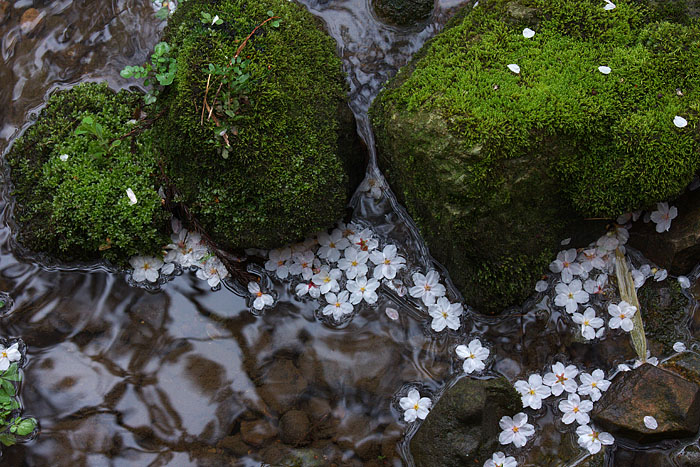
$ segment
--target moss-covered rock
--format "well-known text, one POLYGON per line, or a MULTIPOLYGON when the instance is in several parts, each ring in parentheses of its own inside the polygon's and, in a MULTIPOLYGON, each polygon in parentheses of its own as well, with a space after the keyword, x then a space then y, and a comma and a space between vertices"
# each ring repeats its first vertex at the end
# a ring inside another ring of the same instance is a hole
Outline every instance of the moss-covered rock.
POLYGON ((665 11, 645 7, 642 3, 619 3, 613 11, 605 11, 601 2, 570 0, 489 0, 463 10, 445 31, 428 43, 407 67, 400 71, 374 103, 371 112, 381 165, 390 183, 418 225, 433 255, 447 267, 468 303, 491 313, 521 301, 532 289, 537 278, 570 230, 581 231, 581 218, 611 217, 679 195, 700 165, 700 141, 697 122, 700 115, 700 76, 694 71, 700 60, 700 26, 677 8, 671 22, 660 20, 665 11), (684 116, 690 124, 681 130, 672 124, 675 115, 684 116), (525 26, 537 31, 532 39, 522 37, 525 26), (509 70, 508 64, 518 64, 521 70, 517 75, 509 70), (613 70, 608 76, 598 71, 602 64, 613 70))
POLYGON ((448 388, 431 410, 424 422, 411 440, 410 449, 415 465, 419 467, 431 466, 455 467, 469 465, 482 465, 495 451, 499 450, 498 436, 500 432, 499 421, 503 416, 510 416, 522 410, 521 398, 510 383, 503 377, 485 380, 479 380, 468 377, 464 377, 448 388))
POLYGON ((159 121, 155 128, 167 159, 168 174, 184 202, 210 235, 221 245, 228 248, 273 247, 290 242, 330 225, 343 215, 350 195, 365 171, 353 118, 346 103, 346 84, 334 42, 303 7, 285 0, 244 1, 240 0, 188 0, 174 13, 164 37, 175 50, 178 68, 174 83, 163 94, 160 105, 168 106, 167 116, 159 121), (247 83, 227 97, 230 85, 221 85, 221 76, 208 73, 209 65, 227 67, 238 51, 245 64, 238 64, 249 77, 247 83), (218 16, 222 24, 202 23, 202 13, 218 16), (226 128, 227 154, 221 153, 226 144, 220 132, 226 128), (276 18, 263 24, 270 16, 270 11, 276 18))
POLYGON ((675 342, 686 340, 687 322, 689 317, 690 299, 684 295, 679 284, 676 280, 669 279, 661 282, 649 280, 637 291, 641 309, 645 333, 647 337, 663 345, 663 352, 670 352, 675 342))
POLYGON ((46 252, 62 260, 93 260, 100 257, 124 265, 130 256, 144 252, 157 252, 168 239, 160 232, 165 232, 168 214, 161 208, 161 200, 157 192, 157 168, 150 129, 141 132, 138 138, 124 138, 117 147, 111 143, 136 128, 130 121, 142 103, 139 95, 123 91, 116 93, 103 84, 88 83, 52 95, 37 121, 16 141, 6 156, 11 167, 16 201, 15 217, 19 225, 19 240, 26 247, 37 252, 46 252), (86 116, 102 128, 102 141, 98 135, 75 133, 86 116), (131 205, 126 189, 133 190, 138 203, 131 205))

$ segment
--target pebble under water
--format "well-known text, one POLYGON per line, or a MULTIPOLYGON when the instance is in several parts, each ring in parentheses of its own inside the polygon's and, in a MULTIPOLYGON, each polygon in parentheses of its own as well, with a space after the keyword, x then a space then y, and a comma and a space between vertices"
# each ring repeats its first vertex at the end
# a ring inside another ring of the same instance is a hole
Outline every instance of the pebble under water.
MULTIPOLYGON (((412 386, 434 399, 463 372, 454 347, 478 337, 492 352, 481 378, 501 374, 513 382, 561 360, 589 369, 610 369, 635 357, 628 338, 606 339, 594 346, 582 344, 564 311, 551 306, 551 293, 536 293, 519 309, 512 309, 497 317, 484 316, 466 308, 459 331, 433 332, 426 312, 407 296, 382 286, 377 304, 358 306, 351 320, 336 327, 319 318, 319 301, 297 298, 293 283, 267 275, 263 282, 277 297, 273 307, 255 315, 241 286, 228 285, 215 292, 189 272, 176 276, 155 291, 133 286, 123 275, 99 265, 60 265, 28 254, 12 238, 10 186, 5 173, 0 234, 0 289, 12 298, 13 308, 0 319, 0 337, 22 337, 28 348, 22 392, 24 413, 40 420, 40 434, 32 441, 4 450, 2 462, 11 465, 254 465, 279 463, 291 452, 312 454, 321 465, 413 465, 407 444, 418 425, 404 423, 397 401, 412 386), (386 308, 398 310, 398 320, 389 318, 386 308)), ((0 20, 1 51, 0 79, 0 151, 36 116, 49 92, 84 81, 105 80, 115 89, 132 85, 118 75, 123 66, 145 62, 164 25, 155 18, 150 0, 72 1, 17 0, 0 20), (29 8, 36 8, 44 19, 32 30, 21 29, 20 16, 29 8)), ((353 220, 371 229, 383 244, 394 243, 410 265, 405 275, 435 267, 440 271, 452 302, 461 300, 445 271, 433 262, 414 225, 385 184, 376 165, 367 109, 383 84, 442 26, 461 1, 439 0, 431 20, 412 29, 383 25, 373 14, 368 0, 301 0, 308 9, 323 20, 338 46, 351 87, 351 105, 370 153, 369 175, 381 188, 381 197, 359 189, 352 202, 353 220)), ((559 465, 585 457, 570 429, 557 423, 552 403, 535 421, 538 436, 517 454, 520 465, 559 465)), ((687 343, 700 336, 700 317, 694 298, 676 329, 687 343)), ((662 458, 671 459, 692 440, 656 446, 662 458)), ((606 457, 611 466, 616 458, 639 448, 620 444, 606 457)), ((648 262, 633 251, 629 254, 637 265, 648 262)))

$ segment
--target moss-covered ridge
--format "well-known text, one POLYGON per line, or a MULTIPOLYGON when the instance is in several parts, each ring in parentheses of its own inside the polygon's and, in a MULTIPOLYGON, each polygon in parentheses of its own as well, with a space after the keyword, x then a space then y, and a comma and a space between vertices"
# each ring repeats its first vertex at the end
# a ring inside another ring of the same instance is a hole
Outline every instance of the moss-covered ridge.
POLYGON ((259 2, 199 0, 188 0, 175 12, 164 37, 177 51, 178 71, 174 83, 165 93, 161 104, 169 107, 167 118, 161 119, 156 128, 168 159, 168 172, 183 201, 217 242, 230 248, 279 246, 326 227, 342 216, 352 190, 349 179, 358 184, 363 171, 357 148, 354 121, 346 103, 346 83, 333 41, 303 7, 284 0, 264 0, 259 2), (269 17, 270 10, 282 21, 276 29, 270 22, 261 26, 245 45, 240 56, 250 61, 251 83, 233 122, 226 117, 210 118, 202 110, 205 92, 210 105, 220 82, 201 70, 210 64, 228 64, 246 37, 269 17), (227 160, 221 156, 221 142, 215 135, 226 125, 236 127, 227 133, 231 147, 227 160), (201 12, 217 15, 224 21, 221 25, 202 24, 201 12))
POLYGON ((59 259, 70 261, 95 259, 100 256, 118 264, 125 264, 129 257, 144 252, 158 252, 168 239, 164 234, 168 215, 161 207, 161 201, 156 188, 158 171, 153 148, 153 139, 149 129, 139 133, 138 138, 126 138, 102 157, 95 157, 97 139, 88 135, 77 135, 75 131, 87 115, 103 128, 105 141, 115 141, 136 127, 131 122, 142 101, 139 95, 123 91, 116 94, 103 84, 88 83, 52 95, 37 122, 18 139, 8 153, 7 160, 11 167, 16 201, 15 216, 19 225, 19 241, 32 251, 47 252, 59 259), (126 192, 130 188, 138 199, 132 206, 126 192))
POLYGON ((435 257, 445 263, 469 303, 492 312, 521 300, 529 293, 539 271, 546 265, 577 214, 588 217, 610 217, 679 195, 700 165, 698 129, 700 76, 695 70, 700 60, 700 27, 676 9, 670 21, 661 21, 664 11, 647 9, 642 3, 616 2, 617 8, 607 12, 598 1, 551 0, 490 0, 464 10, 445 31, 426 45, 410 65, 401 71, 376 100, 371 112, 382 166, 390 182, 418 224, 435 257), (690 124, 681 130, 672 124, 675 115, 686 117, 690 124), (525 26, 537 31, 532 39, 522 37, 525 26), (597 71, 602 64, 613 69, 609 76, 597 71), (509 70, 507 64, 519 64, 521 71, 518 75, 509 70))

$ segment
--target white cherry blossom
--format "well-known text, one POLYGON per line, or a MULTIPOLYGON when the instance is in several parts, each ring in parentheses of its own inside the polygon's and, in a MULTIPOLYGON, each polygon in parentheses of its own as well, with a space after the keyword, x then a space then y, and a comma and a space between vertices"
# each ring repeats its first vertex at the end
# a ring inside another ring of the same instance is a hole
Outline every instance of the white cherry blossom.
POLYGON ((431 399, 427 397, 421 397, 419 391, 415 389, 411 389, 406 397, 402 397, 399 402, 400 406, 404 411, 404 420, 409 423, 415 421, 417 418, 422 419, 426 418, 432 405, 431 399))
POLYGON ((353 280, 348 281, 346 285, 347 289, 351 294, 350 301, 353 305, 358 304, 364 299, 369 304, 375 304, 378 298, 376 291, 380 284, 376 279, 373 278, 367 279, 364 275, 353 280))
POLYGON ((304 250, 294 253, 292 256, 293 260, 291 265, 289 268, 289 273, 293 275, 300 276, 306 281, 309 281, 313 275, 313 268, 317 265, 313 264, 318 261, 312 250, 304 250))
POLYGON ((374 278, 379 280, 383 278, 391 280, 395 278, 397 271, 405 267, 406 260, 397 254, 397 248, 393 245, 386 245, 382 251, 373 251, 368 258, 376 265, 373 274, 374 278))
POLYGON ((289 267, 291 264, 291 248, 285 247, 287 248, 274 249, 269 252, 269 258, 265 265, 265 269, 272 272, 275 272, 278 278, 285 279, 289 276, 289 267))
POLYGON ((514 385, 515 389, 520 393, 522 400, 523 407, 529 407, 535 410, 542 408, 542 400, 545 399, 551 395, 551 388, 548 386, 543 384, 543 378, 538 374, 531 374, 527 381, 521 380, 517 381, 514 385))
POLYGON ((484 467, 517 467, 517 463, 514 457, 510 456, 506 457, 504 453, 499 451, 493 454, 491 459, 489 459, 484 463, 484 467))
POLYGON ((600 328, 604 325, 604 319, 596 317, 595 310, 590 307, 585 310, 583 314, 579 313, 573 313, 572 320, 581 326, 581 333, 584 338, 588 340, 596 339, 596 330, 600 328))
POLYGON ((489 348, 483 347, 479 339, 474 339, 467 345, 458 345, 455 350, 458 357, 465 360, 463 363, 463 369, 468 375, 475 371, 481 371, 486 367, 484 362, 488 357, 490 353, 489 348))
POLYGON ((593 268, 603 271, 606 269, 606 264, 601 253, 601 251, 596 248, 590 248, 582 251, 578 259, 583 269, 589 273, 593 268))
POLYGON ((606 432, 602 432, 595 429, 588 425, 582 425, 577 428, 576 433, 578 436, 578 444, 588 450, 590 454, 597 454, 601 449, 602 445, 611 445, 615 442, 613 436, 606 432))
POLYGON ((344 252, 344 258, 341 258, 338 262, 338 268, 345 272, 347 279, 354 279, 359 276, 364 276, 368 273, 368 268, 366 264, 369 258, 369 253, 349 246, 344 252))
POLYGON ((130 258, 129 262, 133 269, 132 277, 134 281, 139 282, 148 281, 153 283, 157 281, 159 276, 159 271, 163 265, 163 261, 155 257, 138 256, 130 258))
POLYGON ((572 314, 578 310, 579 304, 583 304, 589 302, 589 294, 582 290, 581 280, 575 279, 568 284, 564 283, 560 283, 554 288, 557 294, 555 297, 555 305, 565 308, 567 313, 572 314))
POLYGON ((343 291, 338 294, 331 292, 325 294, 324 298, 328 304, 322 309, 322 314, 327 316, 332 315, 335 320, 338 321, 345 315, 351 314, 353 311, 353 306, 349 301, 349 294, 347 291, 343 291))
POLYGON ((568 395, 567 400, 561 400, 559 404, 559 410, 564 414, 562 418, 563 423, 570 424, 576 421, 578 424, 583 425, 588 424, 590 420, 589 412, 593 409, 593 403, 589 400, 581 400, 578 394, 573 393, 568 395))
POLYGON ((633 329, 634 325, 632 318, 637 310, 636 308, 625 301, 622 301, 618 304, 610 304, 608 307, 608 312, 612 317, 607 325, 612 329, 622 328, 625 332, 629 332, 633 329))
POLYGON ((409 289, 409 293, 412 297, 421 299, 426 306, 433 304, 437 298, 445 295, 446 291, 445 286, 439 283, 439 275, 437 271, 431 270, 425 275, 418 273, 413 274, 412 278, 415 285, 409 289))
POLYGON ((590 397, 593 402, 598 401, 602 395, 601 393, 607 390, 612 382, 605 379, 604 371, 597 369, 590 374, 583 372, 579 376, 581 383, 578 389, 578 393, 581 395, 586 395, 590 397))
POLYGON ((524 446, 527 442, 527 438, 535 434, 534 426, 527 423, 528 418, 526 414, 520 412, 513 417, 505 416, 500 419, 499 424, 500 428, 503 430, 499 436, 499 442, 504 445, 511 444, 519 448, 524 446))
POLYGON ((565 391, 571 393, 576 392, 578 386, 575 379, 579 372, 577 368, 573 365, 564 366, 561 362, 556 362, 552 367, 552 372, 545 374, 543 378, 543 383, 551 387, 553 396, 558 396, 565 391))
POLYGON ((431 328, 438 333, 447 327, 450 329, 455 330, 460 327, 460 321, 459 317, 463 314, 463 306, 459 303, 450 303, 446 297, 440 297, 435 304, 427 306, 429 314, 433 319, 431 324, 431 328))
POLYGON ((270 306, 274 303, 274 299, 270 294, 266 294, 261 291, 260 285, 256 282, 248 282, 248 289, 249 293, 255 297, 253 303, 253 307, 257 310, 262 310, 266 306, 270 306))
POLYGON ((564 283, 572 282, 574 275, 581 275, 584 271, 581 264, 575 262, 577 257, 576 249, 570 249, 559 252, 556 260, 549 264, 550 270, 555 273, 561 273, 561 278, 564 283))
POLYGON ((604 273, 603 274, 599 274, 595 280, 591 279, 586 280, 584 284, 584 290, 591 295, 602 295, 607 284, 608 275, 604 273))
POLYGON ((330 269, 325 265, 320 268, 319 272, 312 277, 312 282, 318 286, 321 294, 325 294, 330 291, 334 292, 338 292, 340 289, 338 282, 342 276, 342 272, 338 268, 330 269))
POLYGON ((379 244, 377 240, 373 236, 373 232, 369 229, 364 229, 348 236, 348 238, 352 246, 363 251, 371 251, 377 249, 379 244))
POLYGON ((676 218, 678 214, 677 208, 674 206, 669 207, 668 203, 662 202, 657 204, 657 209, 650 214, 650 220, 656 224, 656 231, 660 233, 668 231, 670 228, 672 220, 676 218))
POLYGON ((320 247, 317 253, 320 258, 328 260, 330 263, 334 263, 338 261, 340 257, 340 252, 350 246, 350 242, 347 238, 343 237, 343 233, 339 230, 335 229, 331 234, 324 232, 320 232, 317 236, 320 247))
POLYGON ((217 287, 224 278, 228 276, 228 271, 222 262, 216 256, 212 256, 205 261, 201 266, 201 268, 197 270, 196 275, 200 280, 206 280, 210 287, 217 287))
POLYGON ((313 298, 319 298, 321 294, 320 287, 311 280, 307 282, 303 282, 297 285, 295 289, 297 296, 301 297, 307 295, 307 294, 313 298))
POLYGON ((6 371, 12 363, 21 360, 21 353, 19 350, 19 344, 20 343, 16 342, 7 348, 0 344, 0 371, 6 371))

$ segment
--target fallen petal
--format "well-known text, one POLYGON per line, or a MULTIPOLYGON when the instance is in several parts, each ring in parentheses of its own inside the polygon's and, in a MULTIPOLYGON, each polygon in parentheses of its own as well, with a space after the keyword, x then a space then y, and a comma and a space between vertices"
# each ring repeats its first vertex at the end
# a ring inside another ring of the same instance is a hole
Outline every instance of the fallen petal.
POLYGON ((520 67, 516 64, 510 64, 508 65, 507 65, 510 71, 511 71, 514 73, 519 74, 520 72, 520 67))
POLYGON ((599 72, 606 75, 611 73, 611 68, 607 66, 599 66, 598 69, 599 72))
POLYGON ((525 28, 522 33, 525 38, 531 38, 535 35, 535 31, 534 31, 529 28, 525 28))
POLYGON ((687 122, 688 123, 686 119, 680 116, 675 116, 673 122, 675 126, 679 128, 683 128, 687 126, 687 122))

